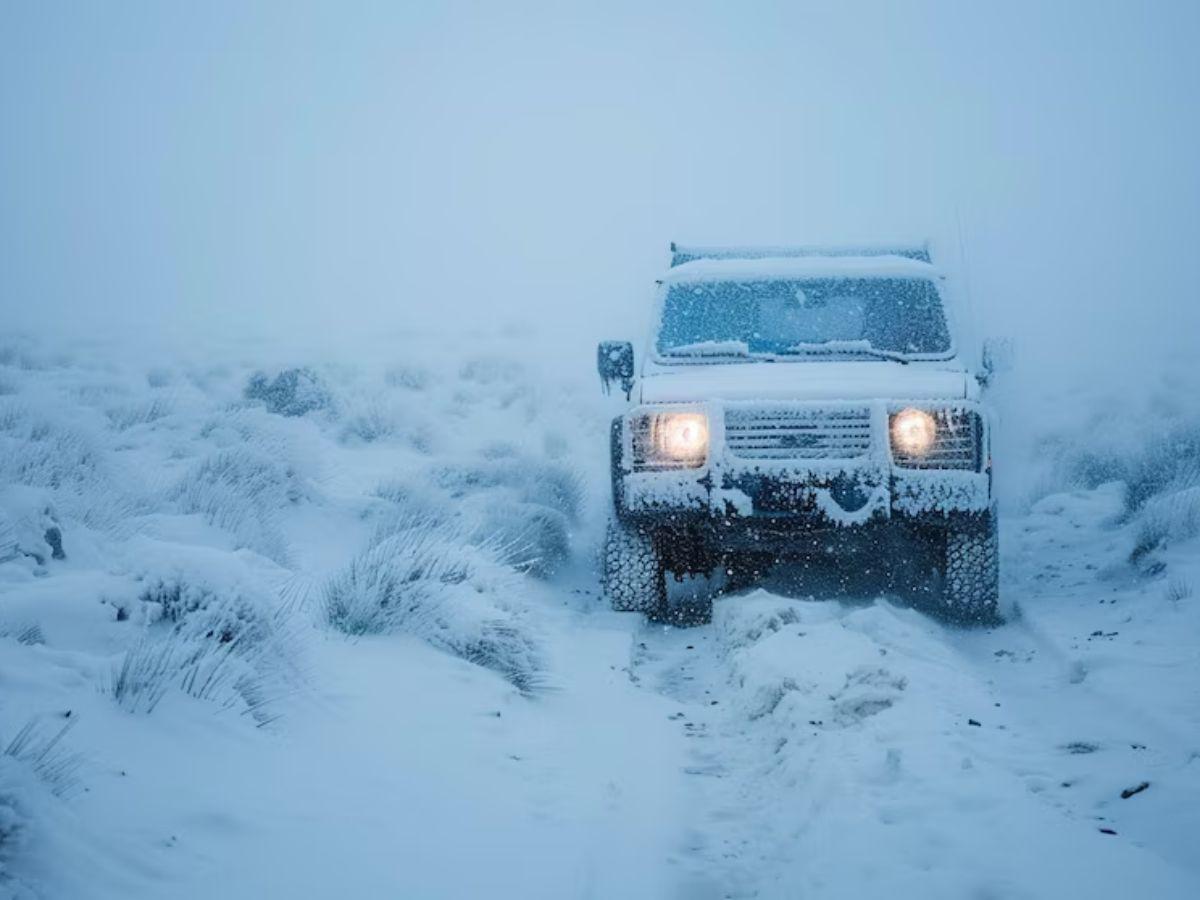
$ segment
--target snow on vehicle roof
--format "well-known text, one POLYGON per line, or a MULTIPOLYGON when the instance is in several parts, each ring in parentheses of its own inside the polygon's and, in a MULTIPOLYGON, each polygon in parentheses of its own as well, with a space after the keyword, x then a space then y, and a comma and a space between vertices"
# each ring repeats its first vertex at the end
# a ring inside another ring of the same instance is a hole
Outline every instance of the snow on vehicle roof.
POLYGON ((753 259, 807 257, 848 257, 899 256, 927 263, 932 263, 928 241, 903 241, 887 243, 832 246, 687 246, 671 243, 671 266, 676 267, 699 259, 753 259))
POLYGON ((832 278, 846 277, 869 278, 934 278, 941 274, 939 270, 929 263, 898 255, 879 255, 875 256, 841 256, 769 257, 749 259, 698 259, 675 266, 664 276, 663 281, 669 284, 715 281, 775 280, 789 278, 832 278))

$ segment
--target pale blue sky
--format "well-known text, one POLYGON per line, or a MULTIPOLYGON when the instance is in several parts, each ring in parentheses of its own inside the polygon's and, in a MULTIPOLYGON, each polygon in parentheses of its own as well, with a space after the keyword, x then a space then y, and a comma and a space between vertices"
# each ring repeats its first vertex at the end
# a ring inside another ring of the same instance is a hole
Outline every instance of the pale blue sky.
POLYGON ((18 321, 66 321, 82 327, 282 328, 333 334, 447 315, 544 319, 584 345, 598 336, 633 336, 669 239, 784 243, 954 232, 956 214, 966 227, 974 293, 990 327, 1060 341, 1081 318, 1089 321, 1088 354, 1126 338, 1150 347, 1166 315, 1175 335, 1200 327, 1200 140, 1196 99, 1200 81, 1199 3, 602 3, 570 4, 24 3, 0 0, 0 303, 18 321))

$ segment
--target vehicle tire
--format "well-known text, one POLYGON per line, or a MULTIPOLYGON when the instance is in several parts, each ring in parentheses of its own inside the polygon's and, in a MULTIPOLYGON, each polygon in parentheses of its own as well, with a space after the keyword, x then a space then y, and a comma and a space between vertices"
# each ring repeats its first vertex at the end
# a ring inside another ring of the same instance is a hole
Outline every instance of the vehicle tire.
POLYGON ((614 517, 608 523, 603 552, 603 586, 613 610, 640 612, 652 614, 662 611, 666 606, 665 569, 661 552, 650 529, 622 523, 614 517))
POLYGON ((981 625, 995 624, 1000 621, 998 612, 999 590, 999 568, 996 512, 994 508, 979 520, 947 533, 942 556, 941 574, 940 609, 946 617, 958 623, 981 625))

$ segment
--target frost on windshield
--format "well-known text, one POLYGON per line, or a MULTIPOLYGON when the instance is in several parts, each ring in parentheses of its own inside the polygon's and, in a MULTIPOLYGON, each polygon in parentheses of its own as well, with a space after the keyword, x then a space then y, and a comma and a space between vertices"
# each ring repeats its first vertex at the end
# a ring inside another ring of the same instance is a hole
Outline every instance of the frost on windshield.
POLYGON ((667 291, 657 345, 660 354, 670 356, 752 355, 773 356, 844 355, 849 357, 873 355, 872 351, 906 355, 942 354, 950 349, 950 337, 937 289, 931 280, 918 278, 828 278, 796 280, 712 281, 673 284, 667 291))

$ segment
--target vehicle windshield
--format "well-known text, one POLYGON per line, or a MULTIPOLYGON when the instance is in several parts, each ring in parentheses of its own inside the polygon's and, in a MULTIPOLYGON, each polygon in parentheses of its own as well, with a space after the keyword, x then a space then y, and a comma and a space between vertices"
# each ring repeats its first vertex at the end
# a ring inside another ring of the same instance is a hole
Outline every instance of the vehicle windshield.
POLYGON ((717 281, 672 284, 667 293, 656 348, 661 356, 680 359, 713 357, 900 358, 910 355, 941 354, 950 351, 950 337, 937 287, 927 278, 835 278, 795 280, 717 281))

